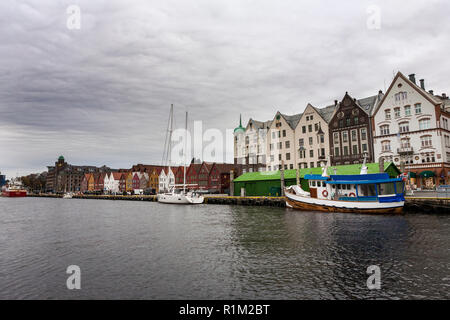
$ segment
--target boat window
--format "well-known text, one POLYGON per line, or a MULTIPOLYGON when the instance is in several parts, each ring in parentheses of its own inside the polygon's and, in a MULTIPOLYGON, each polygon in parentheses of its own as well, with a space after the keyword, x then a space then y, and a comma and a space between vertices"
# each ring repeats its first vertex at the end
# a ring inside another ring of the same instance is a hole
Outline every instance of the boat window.
POLYGON ((358 196, 363 197, 372 197, 376 196, 376 192, 375 185, 373 184, 364 184, 362 185, 358 185, 358 196))
POLYGON ((379 184, 378 185, 379 195, 390 195, 395 194, 394 185, 393 183, 381 183, 379 184))
POLYGON ((315 187, 316 186, 316 182, 314 181, 312 181, 312 186, 315 187))
POLYGON ((326 187, 326 183, 324 182, 322 182, 322 186, 325 187, 326 187))
POLYGON ((399 181, 397 182, 396 183, 396 192, 399 194, 404 192, 404 183, 403 181, 399 181))

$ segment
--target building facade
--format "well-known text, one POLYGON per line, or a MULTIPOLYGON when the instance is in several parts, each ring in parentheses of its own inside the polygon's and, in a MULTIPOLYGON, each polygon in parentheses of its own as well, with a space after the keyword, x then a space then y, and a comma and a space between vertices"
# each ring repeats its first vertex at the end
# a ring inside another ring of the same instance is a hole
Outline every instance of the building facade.
POLYGON ((383 96, 381 90, 378 95, 373 96, 358 100, 351 97, 347 92, 340 103, 335 100, 336 109, 329 123, 329 138, 331 165, 341 165, 363 163, 365 155, 367 162, 374 162, 374 157, 371 116, 373 109, 379 102, 383 96))
POLYGON ((386 161, 392 161, 409 176, 409 186, 413 188, 432 189, 439 185, 449 184, 450 164, 450 101, 446 94, 436 95, 432 90, 427 92, 425 88, 425 80, 421 78, 419 86, 413 73, 407 77, 400 72, 398 72, 374 114, 373 121, 373 126, 375 157, 382 158, 386 161))
POLYGON ((330 155, 329 150, 329 135, 328 124, 336 108, 335 106, 330 106, 322 109, 318 109, 309 104, 308 104, 300 119, 295 131, 296 159, 297 169, 319 167, 328 164, 330 155))

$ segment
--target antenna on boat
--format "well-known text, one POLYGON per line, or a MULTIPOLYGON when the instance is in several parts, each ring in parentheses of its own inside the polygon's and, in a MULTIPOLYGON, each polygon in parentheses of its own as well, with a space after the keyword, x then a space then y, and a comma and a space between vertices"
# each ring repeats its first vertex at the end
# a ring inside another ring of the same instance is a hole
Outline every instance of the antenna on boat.
POLYGON ((360 173, 361 175, 369 173, 368 172, 368 167, 366 165, 367 155, 368 155, 366 150, 364 153, 364 158, 360 173))

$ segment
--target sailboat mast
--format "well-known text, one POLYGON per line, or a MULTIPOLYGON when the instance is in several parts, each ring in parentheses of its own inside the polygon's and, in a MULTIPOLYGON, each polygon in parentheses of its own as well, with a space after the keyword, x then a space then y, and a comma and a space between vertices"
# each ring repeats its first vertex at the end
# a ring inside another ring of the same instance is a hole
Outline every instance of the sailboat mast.
POLYGON ((173 104, 171 104, 170 117, 169 139, 168 144, 168 169, 167 174, 168 183, 167 185, 169 189, 170 187, 170 180, 171 162, 171 143, 172 139, 173 123, 173 104))
POLYGON ((187 146, 187 138, 188 120, 188 113, 186 110, 185 128, 185 136, 184 155, 184 159, 183 163, 184 167, 183 187, 183 191, 185 194, 186 184, 186 164, 187 146))

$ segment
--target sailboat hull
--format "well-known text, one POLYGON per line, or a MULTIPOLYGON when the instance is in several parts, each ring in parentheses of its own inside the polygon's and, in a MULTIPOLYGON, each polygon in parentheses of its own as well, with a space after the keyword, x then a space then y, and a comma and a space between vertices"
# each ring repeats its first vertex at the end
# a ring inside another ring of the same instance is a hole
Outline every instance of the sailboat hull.
POLYGON ((198 197, 192 197, 187 195, 179 194, 158 194, 157 198, 159 203, 174 204, 199 204, 203 203, 204 199, 202 196, 198 197))

